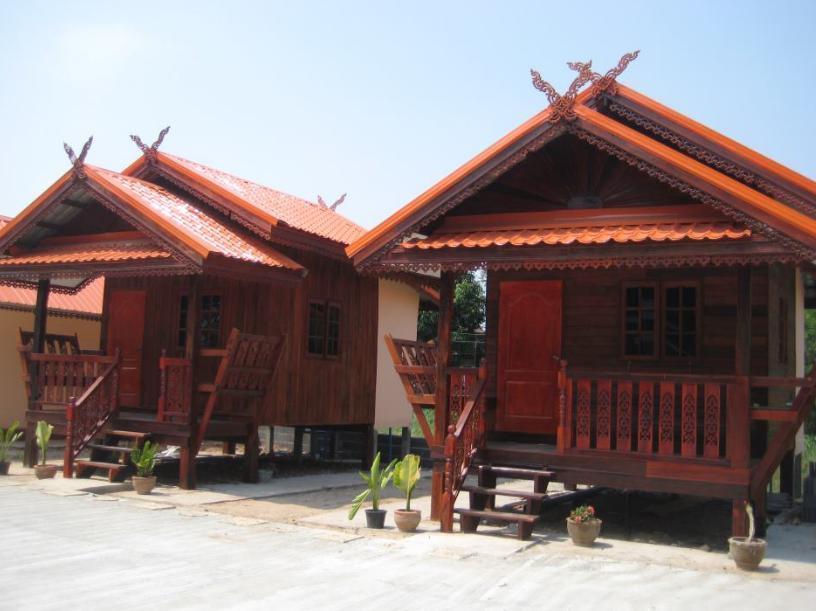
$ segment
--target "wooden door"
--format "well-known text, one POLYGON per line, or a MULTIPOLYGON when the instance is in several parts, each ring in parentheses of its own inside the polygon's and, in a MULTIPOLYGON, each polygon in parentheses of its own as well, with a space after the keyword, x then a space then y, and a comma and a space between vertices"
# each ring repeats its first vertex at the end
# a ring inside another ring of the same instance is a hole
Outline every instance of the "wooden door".
POLYGON ((548 434, 555 434, 558 422, 558 389, 557 384, 558 362, 552 357, 561 355, 562 327, 562 281, 520 281, 500 283, 499 312, 497 391, 497 429, 503 431, 548 434))
POLYGON ((107 340, 107 353, 112 354, 117 347, 120 351, 121 361, 119 380, 119 396, 120 406, 131 407, 141 407, 141 386, 143 341, 144 337, 146 292, 142 290, 115 290, 110 293, 108 313, 107 340))

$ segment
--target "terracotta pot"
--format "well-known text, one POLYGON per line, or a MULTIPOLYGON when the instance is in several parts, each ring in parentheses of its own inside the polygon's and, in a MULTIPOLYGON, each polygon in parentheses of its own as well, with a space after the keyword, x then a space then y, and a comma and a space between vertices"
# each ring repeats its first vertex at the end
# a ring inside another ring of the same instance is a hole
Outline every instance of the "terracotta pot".
POLYGON ((731 537, 729 540, 729 545, 730 555, 739 569, 746 570, 756 570, 763 559, 765 554, 767 545, 765 540, 756 538, 749 541, 747 537, 731 537))
POLYGON ((4 461, 0 463, 0 475, 8 475, 9 470, 10 466, 10 462, 4 461))
POLYGON ((595 519, 584 522, 579 522, 575 521, 571 518, 567 518, 567 530, 574 544, 581 546, 591 546, 600 533, 602 522, 600 519, 595 519))
POLYGON ((394 515, 394 521, 399 530, 403 532, 415 532, 421 520, 421 511, 417 510, 395 510, 394 515))
POLYGON ((376 529, 380 529, 384 528, 385 517, 386 515, 386 510, 379 510, 369 509, 365 511, 366 515, 366 523, 368 528, 376 529))
POLYGON ((157 478, 156 476, 142 477, 134 475, 132 478, 132 484, 135 491, 140 495, 147 495, 152 491, 156 484, 157 478))
POLYGON ((35 465, 34 469, 37 479, 45 479, 54 478, 56 474, 57 470, 57 465, 51 465, 49 464, 43 465, 35 465))

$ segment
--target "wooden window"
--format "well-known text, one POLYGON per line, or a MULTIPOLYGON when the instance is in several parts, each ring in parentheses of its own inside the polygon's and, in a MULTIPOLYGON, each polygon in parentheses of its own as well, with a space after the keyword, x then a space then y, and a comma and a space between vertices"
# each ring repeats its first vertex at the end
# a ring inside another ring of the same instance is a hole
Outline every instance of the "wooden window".
POLYGON ((187 335, 188 310, 189 306, 189 299, 187 295, 182 295, 180 299, 179 308, 179 313, 177 339, 177 347, 183 351, 186 349, 187 335))
POLYGON ((326 307, 325 302, 317 301, 310 301, 309 306, 308 338, 307 343, 307 349, 309 354, 322 356, 324 354, 326 334, 326 307))
POLYGON ((339 304, 320 300, 311 300, 309 304, 308 333, 307 340, 307 351, 310 355, 334 358, 340 354, 340 329, 341 309, 339 304))
POLYGON ((646 284, 632 285, 626 284, 623 288, 623 350, 624 356, 632 358, 654 358, 657 354, 657 331, 656 327, 657 299, 657 287, 653 284, 646 284))
POLYGON ((695 358, 698 354, 700 314, 699 311, 699 285, 695 283, 665 283, 663 287, 663 352, 665 357, 695 358))
POLYGON ((201 348, 213 348, 220 346, 221 332, 221 318, 222 300, 220 295, 205 295, 201 296, 200 341, 201 348))

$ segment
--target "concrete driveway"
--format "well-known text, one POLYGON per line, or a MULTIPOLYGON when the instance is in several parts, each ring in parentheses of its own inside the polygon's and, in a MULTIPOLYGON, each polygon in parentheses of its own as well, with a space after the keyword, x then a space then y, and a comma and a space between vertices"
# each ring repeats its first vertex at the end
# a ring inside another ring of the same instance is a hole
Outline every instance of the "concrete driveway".
POLYGON ((772 565, 765 573, 744 574, 724 568, 688 569, 650 561, 648 553, 633 553, 634 561, 603 553, 604 548, 581 552, 548 541, 518 542, 513 538, 428 532, 406 537, 364 536, 365 531, 276 523, 202 511, 182 506, 159 510, 134 500, 19 483, 0 486, 0 514, 3 520, 0 567, 0 609, 85 609, 176 608, 189 609, 270 608, 270 604, 287 609, 448 609, 455 607, 495 609, 531 607, 561 609, 603 608, 610 609, 689 608, 693 605, 722 609, 814 608, 816 591, 813 581, 789 580, 772 565))

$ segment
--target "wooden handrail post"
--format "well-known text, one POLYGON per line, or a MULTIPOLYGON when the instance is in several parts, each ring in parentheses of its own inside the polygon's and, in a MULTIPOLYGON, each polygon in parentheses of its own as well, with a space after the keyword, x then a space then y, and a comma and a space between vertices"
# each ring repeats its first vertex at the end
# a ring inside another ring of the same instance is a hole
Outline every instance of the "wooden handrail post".
POLYGON ((76 396, 71 396, 66 411, 66 434, 64 450, 63 477, 69 479, 73 477, 73 463, 75 458, 73 454, 74 434, 74 427, 76 403, 76 396))
POLYGON ((567 361, 564 359, 560 359, 557 377, 559 397, 559 420, 557 430, 557 448, 560 453, 564 453, 569 447, 571 435, 571 424, 570 420, 571 410, 571 405, 568 405, 569 399, 568 393, 569 381, 567 374, 567 361))
POLYGON ((440 528, 442 532, 453 532, 453 498, 454 472, 454 460, 456 449, 455 427, 450 424, 445 441, 444 449, 445 463, 444 461, 443 490, 440 511, 440 528))

